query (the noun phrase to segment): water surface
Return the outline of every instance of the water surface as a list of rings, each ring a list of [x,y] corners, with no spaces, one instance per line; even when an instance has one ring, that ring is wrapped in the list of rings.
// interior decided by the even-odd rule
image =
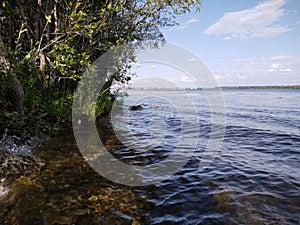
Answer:
[[[300,216],[300,90],[227,90],[223,93],[226,110],[226,130],[222,147],[215,159],[206,170],[199,170],[199,164],[209,138],[212,125],[210,109],[206,94],[202,92],[190,92],[186,94],[191,102],[180,102],[182,92],[156,92],[155,97],[138,99],[142,95],[135,91],[131,92],[132,99],[136,98],[136,104],[143,104],[144,110],[127,112],[130,102],[125,100],[123,108],[125,115],[130,123],[128,127],[123,127],[123,120],[117,120],[113,124],[121,134],[122,143],[114,135],[109,123],[98,125],[101,140],[109,151],[118,159],[131,165],[149,165],[165,159],[174,151],[182,134],[182,123],[190,124],[189,135],[192,141],[197,140],[194,155],[185,166],[170,178],[159,183],[143,187],[129,187],[113,183],[94,172],[82,158],[71,133],[49,140],[33,151],[35,155],[45,160],[45,167],[38,173],[19,178],[10,187],[10,201],[6,200],[5,207],[0,210],[0,217],[7,213],[7,218],[0,221],[20,224],[163,224],[299,224]],[[3,192],[8,190],[0,187]]]

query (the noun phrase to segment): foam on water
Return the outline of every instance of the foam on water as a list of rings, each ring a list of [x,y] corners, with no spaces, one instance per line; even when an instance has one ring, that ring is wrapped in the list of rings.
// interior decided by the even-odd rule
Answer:
[[[0,201],[4,198],[6,197],[9,192],[9,188],[5,187],[1,185],[0,186]]]
[[[26,154],[31,152],[31,150],[40,144],[42,140],[46,140],[48,137],[47,135],[44,135],[32,137],[25,140],[24,140],[20,137],[13,135],[12,136],[8,135],[8,129],[6,128],[3,133],[2,136],[2,138],[0,138],[0,146],[5,149],[11,152],[21,154]]]

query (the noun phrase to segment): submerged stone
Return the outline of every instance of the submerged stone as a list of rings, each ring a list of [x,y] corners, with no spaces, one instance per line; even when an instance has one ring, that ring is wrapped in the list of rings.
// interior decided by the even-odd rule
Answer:
[[[140,105],[133,105],[135,106],[131,106],[130,105],[129,110],[135,111],[133,110],[141,110],[144,108]]]
[[[39,161],[38,161],[27,155],[18,155],[5,149],[1,148],[0,149],[0,180],[4,181],[4,180],[9,183],[14,180],[23,175],[29,174],[35,171],[38,171],[44,164],[43,162]]]

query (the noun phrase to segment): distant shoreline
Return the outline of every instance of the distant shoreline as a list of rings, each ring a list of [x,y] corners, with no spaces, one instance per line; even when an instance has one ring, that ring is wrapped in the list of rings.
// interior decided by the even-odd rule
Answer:
[[[224,90],[231,89],[300,89],[300,85],[268,85],[266,86],[220,86],[219,88]]]
[[[148,87],[150,88],[144,87],[142,87],[128,88],[133,90],[150,91],[184,91],[182,90],[188,91],[192,91],[211,90],[246,90],[244,89],[250,90],[254,90],[261,89],[259,90],[276,89],[300,89],[300,85],[269,85],[265,86],[223,86],[208,88],[158,88]]]

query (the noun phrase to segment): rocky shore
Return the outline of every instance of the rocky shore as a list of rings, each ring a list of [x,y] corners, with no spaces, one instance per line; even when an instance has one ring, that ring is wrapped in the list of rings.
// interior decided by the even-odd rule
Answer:
[[[8,184],[10,183],[21,176],[29,174],[38,170],[42,168],[43,164],[43,162],[39,161],[28,155],[20,155],[9,151],[5,149],[0,147],[0,178],[1,184]]]

